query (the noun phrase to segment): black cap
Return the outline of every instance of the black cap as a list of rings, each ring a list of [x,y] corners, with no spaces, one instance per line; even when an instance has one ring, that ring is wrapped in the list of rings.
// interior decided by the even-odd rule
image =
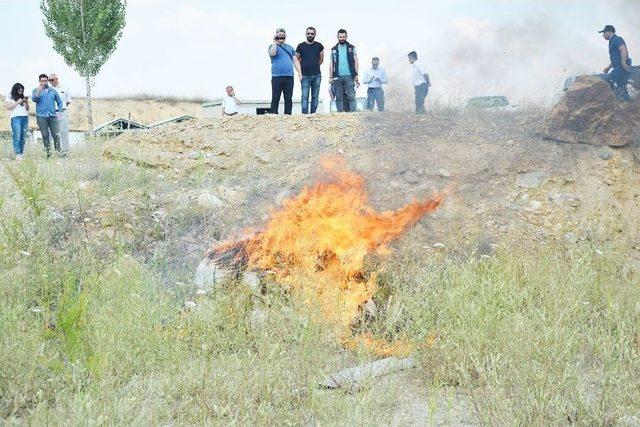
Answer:
[[[599,31],[599,33],[601,33],[610,32],[615,33],[615,27],[612,25],[606,25],[603,30]]]

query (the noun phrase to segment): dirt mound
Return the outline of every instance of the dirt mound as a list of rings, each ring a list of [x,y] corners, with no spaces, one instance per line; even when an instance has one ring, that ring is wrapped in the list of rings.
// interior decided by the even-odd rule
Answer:
[[[104,155],[157,170],[158,174],[181,182],[187,179],[193,182],[192,189],[182,188],[160,196],[179,205],[195,204],[201,194],[211,194],[223,203],[216,213],[229,227],[219,232],[223,238],[245,226],[262,225],[271,210],[317,178],[319,159],[328,154],[342,154],[349,166],[365,177],[372,205],[379,210],[393,210],[415,199],[423,199],[435,189],[454,188],[453,192],[436,216],[411,230],[411,237],[403,243],[418,251],[437,252],[441,243],[467,254],[474,247],[490,248],[492,243],[504,238],[530,241],[590,239],[597,235],[608,239],[608,231],[599,223],[615,209],[625,212],[640,209],[640,178],[637,145],[620,150],[582,144],[566,144],[546,141],[537,136],[546,111],[526,111],[518,113],[435,111],[424,117],[391,113],[379,114],[372,113],[295,117],[271,116],[200,120],[173,125],[143,133],[119,136],[105,146]]]
[[[627,110],[616,101],[615,97],[608,84],[597,76],[581,76],[570,86],[558,104],[554,107],[545,124],[543,134],[550,139],[566,142],[599,145],[605,145],[617,147],[629,145],[633,142],[634,134],[634,128],[637,122]]]

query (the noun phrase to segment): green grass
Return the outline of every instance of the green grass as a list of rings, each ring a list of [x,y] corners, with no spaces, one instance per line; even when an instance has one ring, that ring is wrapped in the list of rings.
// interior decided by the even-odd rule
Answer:
[[[316,385],[328,373],[371,359],[365,352],[344,351],[328,327],[311,322],[309,314],[297,311],[283,290],[272,285],[261,302],[235,283],[200,298],[196,310],[185,310],[184,301],[195,296],[189,281],[196,264],[182,253],[181,236],[196,228],[204,240],[224,234],[223,224],[195,211],[172,211],[161,221],[154,221],[149,195],[180,186],[181,182],[168,182],[154,171],[99,159],[99,147],[90,146],[71,163],[32,161],[3,163],[0,179],[0,417],[8,424],[330,424],[386,424],[396,420],[456,424],[462,399],[469,404],[463,418],[477,424],[629,424],[640,414],[640,282],[637,251],[638,234],[632,232],[597,249],[591,242],[500,249],[490,257],[451,258],[443,255],[428,259],[404,246],[386,265],[379,279],[378,305],[382,314],[368,327],[379,336],[406,337],[421,344],[436,336],[434,345],[422,345],[416,354],[419,368],[406,375],[369,385],[357,393],[321,390]],[[403,411],[403,405],[415,403],[431,416],[422,421]],[[112,210],[107,231],[95,224],[98,212]],[[424,392],[408,403],[404,388]],[[253,313],[258,304],[267,316],[260,322]],[[90,182],[89,190],[77,187],[80,182]]]

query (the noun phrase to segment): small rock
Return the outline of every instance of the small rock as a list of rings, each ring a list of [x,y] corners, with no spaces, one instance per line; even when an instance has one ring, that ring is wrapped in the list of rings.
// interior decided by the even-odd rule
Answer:
[[[401,162],[396,165],[397,172],[400,174],[403,174],[408,171],[409,171],[409,164],[406,162]],[[388,165],[387,168],[389,168]]]
[[[275,139],[276,141],[280,142],[284,140],[286,136],[286,133],[282,130],[278,130],[276,134]]]
[[[444,243],[438,242],[431,246],[436,249],[445,249],[446,247],[446,245]]]
[[[219,198],[214,195],[210,193],[203,193],[198,196],[197,202],[199,206],[206,209],[215,209],[219,208],[223,206],[223,202]]]
[[[525,209],[525,211],[530,212],[535,212],[541,209],[542,205],[542,203],[538,201],[532,200],[529,204]]]
[[[392,188],[397,188],[401,187],[401,183],[397,181],[394,180],[389,183],[389,186]]]
[[[507,140],[505,144],[509,146],[513,145],[514,143],[514,141],[512,140]]]
[[[292,197],[292,193],[291,189],[286,188],[282,190],[276,195],[275,200],[276,205],[281,206],[283,205],[284,201]]]
[[[65,217],[58,211],[55,208],[49,207],[46,210],[47,217],[52,221],[60,221],[65,219]]]
[[[408,171],[403,175],[405,180],[409,183],[414,184],[421,182],[421,180],[419,176],[415,173],[412,171]]]
[[[580,199],[577,195],[573,194],[565,193],[550,193],[546,199],[550,201],[559,205],[566,205],[572,207],[580,207]]]
[[[256,273],[251,271],[244,271],[242,278],[242,283],[249,287],[254,294],[261,294],[261,288],[260,279]]]
[[[191,310],[196,308],[197,306],[197,304],[193,301],[186,301],[184,305],[187,310]]]
[[[196,292],[196,296],[200,297],[205,296],[207,295],[207,291],[203,289],[198,289]]]
[[[535,172],[523,173],[519,173],[516,178],[516,183],[519,187],[526,188],[535,188],[541,185],[545,182],[547,178],[545,173],[541,171],[533,171]]]
[[[575,233],[570,232],[565,234],[564,238],[567,243],[574,244],[578,242],[578,238]]]
[[[603,160],[608,160],[613,156],[613,152],[611,149],[607,148],[600,149],[597,155]]]
[[[377,307],[375,303],[372,299],[370,299],[364,304],[363,309],[365,315],[371,318],[375,318],[377,315]]]
[[[200,159],[202,156],[202,152],[200,151],[194,151],[189,154],[189,158],[195,160]]]
[[[236,187],[238,188],[233,188],[224,186],[220,186],[218,189],[218,193],[226,202],[235,204],[240,203],[245,200],[246,195],[242,192],[242,188]]]
[[[257,151],[254,155],[256,159],[263,163],[269,163],[271,160],[271,158],[269,154],[261,151]]]
[[[83,190],[88,190],[92,185],[91,181],[79,181],[78,184],[78,189]]]
[[[329,144],[325,137],[321,137],[315,142],[316,148],[322,150],[328,147],[329,145]]]
[[[450,176],[451,176],[449,171],[445,169],[442,168],[438,170],[438,175],[441,177],[446,178],[450,178]]]
[[[249,322],[250,325],[253,330],[258,329],[266,323],[268,319],[268,315],[263,309],[259,307],[255,307],[250,313]]]

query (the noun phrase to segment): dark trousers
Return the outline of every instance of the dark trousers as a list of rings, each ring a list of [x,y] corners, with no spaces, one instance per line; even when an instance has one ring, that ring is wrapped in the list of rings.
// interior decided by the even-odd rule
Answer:
[[[333,80],[333,87],[336,99],[336,108],[338,112],[356,112],[355,87],[355,82],[353,76],[339,76],[338,78]]]
[[[272,77],[272,91],[271,110],[271,114],[278,114],[280,99],[282,93],[284,96],[284,114],[291,115],[292,113],[292,104],[293,106],[292,98],[294,87],[294,77],[284,76]]]
[[[319,95],[321,80],[321,74],[316,75],[308,75],[302,77],[301,86],[302,91],[301,98],[301,104],[302,114],[308,114],[309,112],[312,114],[316,113],[319,103]],[[310,109],[309,107],[309,92],[311,92],[311,96]]]
[[[423,85],[415,86],[415,110],[416,114],[426,114],[425,107],[425,100],[428,94],[428,86],[425,82]]]
[[[60,152],[60,138],[58,121],[57,117],[41,117],[37,116],[37,124],[42,135],[43,143],[45,149],[48,154],[50,151],[50,137],[52,137],[54,141],[54,147],[56,151]]]
[[[627,86],[630,75],[630,71],[626,71],[621,67],[615,67],[610,73],[606,75],[605,79],[609,84],[615,95],[618,101],[622,101],[626,102],[630,101],[630,96],[628,92]]]
[[[384,110],[384,91],[381,87],[379,88],[369,88],[367,92],[367,108],[370,112],[374,109],[374,105],[377,104],[378,111],[383,112]]]

